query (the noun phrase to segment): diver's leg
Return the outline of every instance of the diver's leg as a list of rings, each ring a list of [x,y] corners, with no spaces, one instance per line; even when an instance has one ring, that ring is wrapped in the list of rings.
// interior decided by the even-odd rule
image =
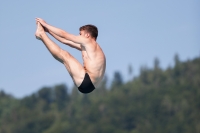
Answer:
[[[50,39],[45,32],[43,28],[40,23],[37,23],[37,29],[35,34],[36,38],[42,41],[45,45],[49,51],[53,56],[53,57],[62,63],[63,63],[63,58],[61,53],[62,51],[62,49],[56,44],[51,40]]]
[[[64,64],[69,73],[77,87],[79,87],[83,80],[85,75],[85,70],[81,64],[69,53],[68,52],[63,50],[51,40],[50,39],[46,34],[44,31],[43,27],[42,27],[39,22],[37,28],[35,36],[39,39],[42,40],[42,41],[53,56],[53,57],[59,61]]]

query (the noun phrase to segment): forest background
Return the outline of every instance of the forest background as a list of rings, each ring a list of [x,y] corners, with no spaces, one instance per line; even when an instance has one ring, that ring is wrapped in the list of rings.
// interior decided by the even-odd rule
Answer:
[[[87,133],[159,133],[199,133],[200,131],[200,56],[184,62],[180,62],[178,54],[174,56],[174,67],[169,67],[164,70],[160,68],[158,57],[154,61],[154,67],[150,69],[146,66],[142,66],[139,76],[133,77],[127,82],[124,83],[122,74],[118,71],[115,71],[111,85],[107,85],[107,80],[106,75],[100,87],[95,90],[91,93],[86,95],[78,92],[76,87],[72,88],[72,93],[68,92],[69,88],[64,84],[60,84],[50,87],[43,87],[37,92],[22,98],[16,98],[2,91],[0,93],[0,133],[67,133],[78,133],[82,132]],[[130,66],[128,70],[131,78],[132,70]]]

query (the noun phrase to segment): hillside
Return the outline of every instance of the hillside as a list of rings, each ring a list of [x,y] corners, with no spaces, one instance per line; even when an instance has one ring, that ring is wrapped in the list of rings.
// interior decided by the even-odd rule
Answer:
[[[100,87],[90,94],[84,95],[78,92],[76,88],[74,88],[71,94],[67,93],[68,87],[62,84],[51,87],[46,87],[42,88],[36,93],[18,100],[2,91],[0,93],[0,133],[148,133],[200,133],[200,62],[200,58],[196,58],[185,62],[180,62],[178,58],[175,58],[175,67],[163,70],[159,67],[159,63],[155,62],[154,68],[150,69],[142,66],[140,75],[125,83],[122,80],[120,73],[116,72],[111,86],[107,88],[107,82],[106,77],[102,82],[101,87]]]

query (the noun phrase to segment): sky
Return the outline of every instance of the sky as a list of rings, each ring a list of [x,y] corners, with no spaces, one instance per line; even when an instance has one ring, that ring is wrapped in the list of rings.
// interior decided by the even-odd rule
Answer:
[[[46,22],[54,26],[62,29],[72,34],[78,35],[80,26],[87,24],[93,24],[97,26],[99,31],[99,35],[97,41],[102,48],[106,56],[107,65],[106,70],[106,74],[109,80],[112,80],[114,72],[118,71],[122,74],[124,81],[129,81],[128,67],[130,64],[133,68],[133,77],[139,74],[141,66],[145,65],[150,68],[153,68],[153,62],[156,57],[159,59],[161,68],[164,69],[174,64],[174,55],[178,54],[181,61],[186,61],[200,56],[200,0],[168,0],[164,1],[156,0],[147,1],[143,0],[129,0],[123,1],[115,0],[103,0],[99,1],[89,0],[83,1],[79,0],[67,1],[46,1],[36,0],[32,1],[22,0],[15,1],[11,0],[1,0],[0,9],[0,90],[19,98],[29,95],[37,91],[44,86],[52,86],[64,83],[70,88],[73,86],[73,82],[64,66],[52,57],[42,42],[35,39],[35,29],[36,31],[35,18],[38,17],[43,18]],[[49,37],[63,49],[69,52],[82,63],[82,58],[80,52],[65,45],[60,43],[51,37]]]

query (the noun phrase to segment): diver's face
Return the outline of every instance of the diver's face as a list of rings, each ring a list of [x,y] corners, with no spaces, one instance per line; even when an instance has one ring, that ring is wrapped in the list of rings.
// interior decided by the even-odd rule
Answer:
[[[89,38],[90,35],[86,32],[83,30],[81,30],[79,34],[81,34],[79,35],[87,38]]]

